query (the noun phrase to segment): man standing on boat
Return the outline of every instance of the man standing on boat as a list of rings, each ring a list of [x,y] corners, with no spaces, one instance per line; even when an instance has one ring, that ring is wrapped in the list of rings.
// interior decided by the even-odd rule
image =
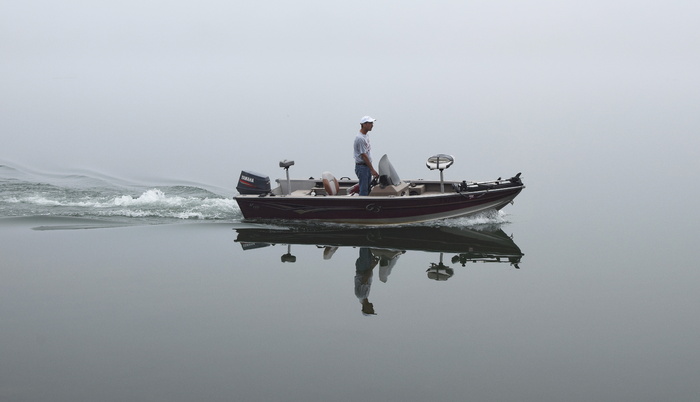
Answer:
[[[370,142],[368,134],[373,128],[373,123],[377,120],[369,116],[364,116],[360,122],[360,132],[355,136],[354,146],[355,171],[359,180],[359,195],[364,196],[369,195],[370,183],[373,177],[378,177],[379,175],[372,165],[371,150]]]

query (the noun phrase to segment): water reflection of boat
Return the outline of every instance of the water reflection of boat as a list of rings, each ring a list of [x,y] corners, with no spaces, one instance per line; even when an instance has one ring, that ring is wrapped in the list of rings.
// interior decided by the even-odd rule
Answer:
[[[236,240],[245,250],[277,244],[326,246],[323,256],[334,253],[334,247],[366,247],[374,249],[409,251],[409,250],[458,254],[451,258],[452,263],[458,263],[464,266],[468,262],[509,262],[517,268],[523,254],[512,238],[499,229],[478,230],[461,227],[428,227],[415,226],[411,227],[347,228],[314,228],[302,227],[283,230],[255,228],[247,228],[237,229],[238,235]]]
[[[354,293],[360,304],[362,314],[366,316],[376,315],[374,304],[370,300],[370,292],[375,274],[385,284],[400,257],[409,251],[419,251],[439,254],[439,262],[430,264],[426,272],[428,279],[439,281],[450,279],[454,274],[453,266],[459,264],[463,266],[468,262],[494,262],[509,263],[517,269],[523,254],[513,240],[500,229],[489,229],[479,230],[460,227],[408,227],[340,228],[300,226],[283,229],[257,228],[238,228],[236,242],[240,243],[244,250],[248,250],[277,245],[286,245],[285,252],[280,259],[284,263],[295,263],[296,259],[291,250],[293,245],[312,246],[323,248],[323,259],[330,259],[340,247],[355,248],[355,260]],[[446,253],[453,254],[447,261],[443,262]],[[346,260],[343,265],[351,263]]]

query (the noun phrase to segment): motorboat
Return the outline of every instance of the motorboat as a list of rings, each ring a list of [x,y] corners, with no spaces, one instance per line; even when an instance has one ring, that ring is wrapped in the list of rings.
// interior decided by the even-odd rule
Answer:
[[[499,210],[509,204],[525,187],[519,173],[510,178],[487,181],[445,181],[443,171],[454,164],[454,156],[445,154],[438,154],[427,158],[426,167],[431,170],[439,170],[440,180],[402,180],[385,154],[378,163],[379,178],[373,182],[369,195],[361,196],[357,193],[358,181],[345,177],[338,179],[330,172],[323,172],[320,178],[290,179],[289,168],[294,165],[294,161],[286,160],[280,161],[279,166],[286,171],[286,179],[276,179],[277,186],[271,189],[269,176],[248,170],[241,171],[236,189],[239,193],[235,198],[245,220],[256,221],[275,221],[280,220],[326,222],[366,225],[384,225],[413,223],[468,216],[491,210]]]

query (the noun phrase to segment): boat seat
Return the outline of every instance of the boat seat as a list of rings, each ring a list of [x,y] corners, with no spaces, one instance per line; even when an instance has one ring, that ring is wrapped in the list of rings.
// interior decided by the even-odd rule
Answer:
[[[338,181],[330,172],[326,171],[322,173],[323,185],[325,191],[327,195],[334,196],[339,194],[340,186]]]

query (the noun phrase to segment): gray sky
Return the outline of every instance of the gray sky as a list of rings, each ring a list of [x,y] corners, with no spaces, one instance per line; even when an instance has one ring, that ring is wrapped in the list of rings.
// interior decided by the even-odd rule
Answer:
[[[633,160],[659,167],[670,156],[698,172],[693,157],[697,149],[700,57],[700,3],[693,1],[432,1],[293,1],[33,1],[0,1],[0,159],[40,170],[64,171],[86,169],[125,178],[169,178],[233,188],[241,168],[281,177],[278,160],[295,159],[292,175],[307,177],[329,169],[337,176],[353,176],[351,145],[362,115],[369,114],[379,119],[371,136],[375,160],[386,152],[403,178],[431,177],[423,162],[434,153],[453,153],[458,160],[446,178],[488,179],[521,171],[534,175],[560,167],[562,176],[583,166],[599,174]]]

